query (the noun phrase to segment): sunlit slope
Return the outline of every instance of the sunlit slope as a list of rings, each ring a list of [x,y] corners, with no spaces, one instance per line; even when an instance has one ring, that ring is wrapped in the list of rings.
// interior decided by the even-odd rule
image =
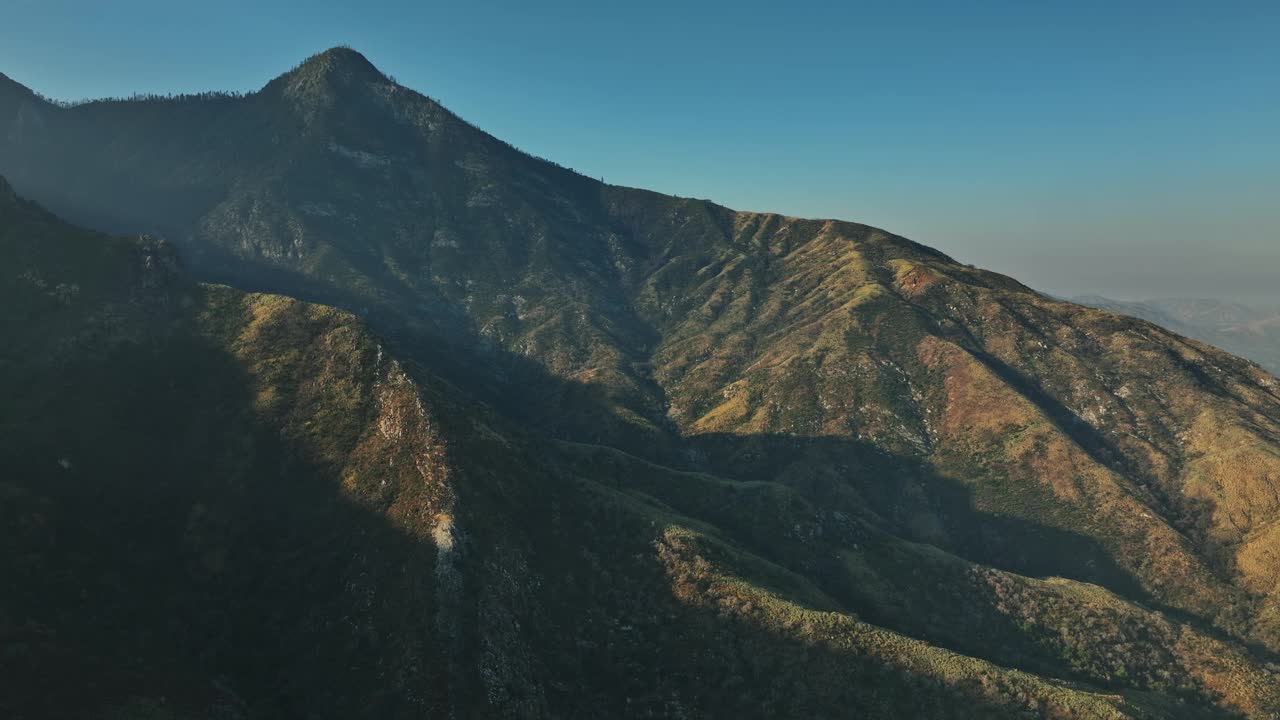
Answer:
[[[623,632],[618,578],[648,577],[635,599],[687,610],[743,578],[757,629],[791,606],[892,634],[903,653],[950,651],[974,661],[1088,685],[1058,690],[1124,712],[1183,712],[1192,707],[1235,708],[1261,718],[1273,709],[1267,663],[1280,648],[1280,490],[1280,399],[1274,379],[1254,365],[1142,321],[1054,300],[885,231],[851,223],[738,212],[711,203],[604,185],[515,150],[386,77],[349,49],[319,54],[250,96],[158,99],[56,107],[8,82],[0,93],[0,167],[22,191],[80,222],[117,231],[155,230],[173,245],[142,244],[162,264],[179,255],[197,278],[329,303],[359,317],[296,302],[198,286],[168,301],[165,312],[246,367],[252,413],[266,413],[312,375],[332,378],[314,412],[358,435],[368,415],[343,387],[373,388],[351,369],[311,367],[348,351],[296,353],[270,333],[255,341],[256,314],[296,306],[378,332],[385,349],[455,404],[454,446],[475,439],[453,462],[484,478],[472,523],[524,550],[493,564],[497,578],[523,563],[549,588],[562,576],[579,582],[543,596],[512,579],[523,606],[495,625],[532,633],[505,673],[539,688],[533,715],[630,698],[655,714],[672,676],[641,673],[673,661],[647,644],[662,628]],[[661,488],[620,490],[564,448],[623,456],[647,484],[675,477]],[[13,334],[51,353],[82,320],[61,310]],[[578,633],[590,663],[554,666],[557,633]],[[821,551],[800,543],[795,507],[826,519]],[[672,562],[710,562],[694,592],[679,589]],[[65,303],[71,280],[28,276],[49,303]],[[592,693],[576,698],[552,679],[598,672]],[[742,568],[768,566],[801,583],[784,592]],[[236,353],[254,348],[295,358],[289,371]],[[601,557],[617,551],[609,541],[644,559],[615,573]],[[412,531],[436,546],[435,519]],[[738,686],[764,692],[759,667]],[[131,329],[136,308],[125,303],[117,326]],[[614,692],[630,676],[647,694]],[[473,703],[486,682],[465,674]],[[583,626],[574,612],[590,606],[597,620]],[[216,298],[238,311],[203,311]],[[884,658],[874,672],[904,672]],[[689,636],[714,644],[710,628]],[[1125,700],[1097,699],[1101,687]],[[864,645],[845,652],[873,658]]]
[[[1215,701],[1256,713],[1276,706],[1269,673],[1244,650],[1129,605],[1097,588],[1019,578],[899,540],[869,514],[856,518],[816,507],[788,485],[677,472],[598,446],[548,444],[511,427],[419,369],[405,369],[349,314],[293,300],[191,282],[163,242],[113,238],[72,228],[6,191],[0,206],[0,257],[18,272],[4,279],[3,439],[6,532],[0,555],[10,582],[1,596],[6,676],[17,679],[5,709],[25,716],[176,717],[334,716],[451,713],[461,717],[691,714],[820,715],[854,709],[874,716],[1048,713],[1068,717],[1152,717],[1206,713]],[[890,612],[896,592],[918,597],[918,576],[883,560],[896,552],[959,595],[968,623]],[[1090,616],[1092,625],[1118,635],[1138,633],[1127,654],[1091,640],[1055,640],[1056,624]],[[1144,638],[1155,631],[1181,639],[1171,647]]]

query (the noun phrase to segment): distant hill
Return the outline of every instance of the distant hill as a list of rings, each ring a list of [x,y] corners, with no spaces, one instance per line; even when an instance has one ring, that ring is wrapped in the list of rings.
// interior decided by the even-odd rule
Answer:
[[[0,426],[4,525],[0,617],[7,669],[26,717],[116,712],[203,717],[1271,717],[1280,712],[1280,386],[1258,366],[1144,320],[1056,300],[891,233],[855,223],[733,211],[713,203],[609,186],[518,151],[383,75],[355,51],[338,47],[309,59],[255,93],[56,104],[0,78],[0,168],[17,190],[0,193]],[[98,231],[163,238],[129,240],[72,228],[17,194]]]
[[[1234,354],[1253,360],[1274,374],[1280,375],[1280,308],[1255,306],[1209,299],[1172,298],[1137,301],[1119,301],[1099,296],[1084,296],[1071,299],[1079,303],[1148,320],[1187,336],[1222,348]]]

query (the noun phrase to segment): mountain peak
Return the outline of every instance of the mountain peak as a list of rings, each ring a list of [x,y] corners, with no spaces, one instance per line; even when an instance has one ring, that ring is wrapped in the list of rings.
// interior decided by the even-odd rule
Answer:
[[[362,54],[346,46],[338,46],[310,56],[293,69],[269,83],[268,88],[277,87],[287,96],[306,104],[327,103],[354,90],[371,85],[387,82],[387,78]]]
[[[12,205],[16,200],[16,194],[5,178],[0,175],[0,206]]]
[[[337,77],[347,79],[384,79],[385,77],[363,54],[347,46],[336,46],[311,56],[305,60],[295,69],[294,73],[317,77]]]

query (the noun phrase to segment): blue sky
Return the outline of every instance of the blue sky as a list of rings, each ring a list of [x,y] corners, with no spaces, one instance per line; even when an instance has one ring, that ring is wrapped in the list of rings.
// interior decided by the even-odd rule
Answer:
[[[370,0],[363,3],[134,0],[0,0],[0,71],[54,98],[259,87],[312,52],[349,43],[386,72],[518,147],[611,182],[716,200],[732,207],[854,220],[878,225],[1057,294],[1097,292],[1123,298],[1177,295],[1280,301],[1280,3],[1266,2],[709,2],[455,2]]]

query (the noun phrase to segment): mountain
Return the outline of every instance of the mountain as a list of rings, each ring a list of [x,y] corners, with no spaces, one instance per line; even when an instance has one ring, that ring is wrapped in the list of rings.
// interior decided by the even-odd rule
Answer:
[[[4,527],[0,559],[7,580],[0,594],[0,630],[6,691],[0,701],[5,717],[237,717],[241,683],[276,681],[281,696],[299,693],[304,669],[309,695],[324,685],[362,684],[390,659],[409,655],[429,663],[432,651],[422,640],[434,599],[425,589],[437,570],[430,554],[416,548],[425,522],[441,528],[453,501],[431,424],[414,383],[351,315],[282,298],[193,283],[182,271],[171,247],[156,240],[112,238],[68,227],[33,205],[12,199],[0,206],[1,329],[7,341],[0,351],[0,453]],[[411,613],[361,603],[358,596],[380,583],[423,600]],[[357,698],[332,694],[316,697],[339,711],[357,708]],[[235,668],[236,690],[222,682],[225,668]],[[377,634],[382,642],[357,652]]]
[[[0,597],[6,693],[0,705],[10,717],[552,716],[829,713],[846,706],[881,712],[965,717],[976,708],[1000,717],[1026,707],[1113,717],[1164,706],[1158,697],[1118,695],[998,667],[860,621],[807,580],[744,549],[760,533],[798,563],[820,563],[834,548],[817,537],[871,532],[853,520],[820,512],[784,486],[677,473],[601,447],[544,444],[510,429],[427,374],[393,360],[355,317],[330,308],[192,282],[164,242],[114,238],[72,228],[6,192],[0,211],[0,256],[13,272],[0,283],[0,328],[11,341],[0,353],[0,458],[11,473],[1,485],[6,531],[0,557],[8,582]],[[1067,592],[993,571],[982,571],[1020,607]],[[1191,632],[1196,643],[1261,676],[1243,650]],[[971,566],[940,553],[926,558],[958,582]],[[1176,626],[1134,608],[1134,627],[1170,633]],[[1076,591],[1125,607],[1097,588]],[[1177,690],[1197,698],[1194,682]],[[900,552],[919,552],[885,537]]]
[[[1074,302],[1144,319],[1196,339],[1222,348],[1234,354],[1253,360],[1273,374],[1280,374],[1280,308],[1268,308],[1208,299],[1184,298],[1155,299],[1139,301],[1120,301],[1098,296],[1073,297]]]
[[[54,105],[8,79],[0,80],[0,170],[21,194],[86,227],[165,239],[132,241],[72,229],[10,192],[1,217],[2,287],[3,462],[22,470],[6,486],[4,561],[21,592],[0,596],[0,627],[21,646],[6,666],[33,689],[27,708],[90,681],[87,712],[125,705],[137,715],[172,696],[177,716],[732,717],[1271,717],[1280,711],[1280,491],[1280,387],[1257,366],[1139,319],[1058,301],[885,231],[857,224],[732,211],[709,202],[605,185],[515,150],[383,75],[353,50],[337,48],[311,58],[255,93]]]

